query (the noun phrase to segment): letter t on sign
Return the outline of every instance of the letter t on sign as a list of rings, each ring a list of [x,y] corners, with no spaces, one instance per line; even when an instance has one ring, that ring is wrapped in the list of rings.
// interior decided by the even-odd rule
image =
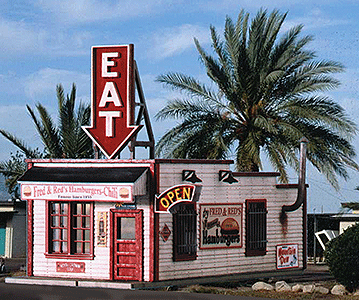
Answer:
[[[117,111],[100,111],[99,113],[99,117],[105,117],[106,119],[106,128],[105,133],[106,131],[106,137],[113,137],[114,135],[114,130],[113,125],[114,121],[113,118],[117,118],[121,117],[121,112]]]

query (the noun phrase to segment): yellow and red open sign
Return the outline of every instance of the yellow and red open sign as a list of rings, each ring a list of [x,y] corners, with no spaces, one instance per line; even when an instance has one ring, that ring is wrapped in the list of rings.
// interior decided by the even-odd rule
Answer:
[[[161,193],[159,196],[156,196],[156,213],[165,213],[170,212],[170,208],[176,204],[180,202],[189,202],[196,201],[199,195],[201,187],[193,185],[184,184],[182,185],[177,185],[170,188]]]

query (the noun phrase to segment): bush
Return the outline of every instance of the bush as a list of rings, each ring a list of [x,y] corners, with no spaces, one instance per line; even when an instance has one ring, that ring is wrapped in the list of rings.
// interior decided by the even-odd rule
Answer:
[[[326,250],[324,254],[331,273],[339,283],[343,284],[348,290],[352,291],[357,288],[359,288],[359,224],[357,224],[345,230],[345,232],[329,242],[326,246]]]

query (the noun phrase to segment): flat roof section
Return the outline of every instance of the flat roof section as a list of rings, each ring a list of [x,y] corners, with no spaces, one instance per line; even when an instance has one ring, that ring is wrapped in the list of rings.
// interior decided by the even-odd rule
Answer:
[[[82,168],[60,167],[33,167],[24,173],[24,175],[19,178],[19,182],[83,182],[106,183],[132,183],[137,181],[143,173],[147,171],[148,167],[128,167],[120,168],[122,167],[110,168],[112,167],[100,168],[86,167]]]

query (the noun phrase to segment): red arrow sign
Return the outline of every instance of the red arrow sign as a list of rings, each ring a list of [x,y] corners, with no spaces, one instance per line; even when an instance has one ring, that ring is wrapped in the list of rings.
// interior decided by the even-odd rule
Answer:
[[[82,127],[87,134],[108,158],[112,158],[123,149],[135,134],[140,130],[142,126],[129,125],[134,123],[134,99],[135,95],[134,72],[133,45],[126,45],[124,46],[105,46],[92,48],[92,102],[91,106],[92,114],[92,121],[91,126],[84,126]]]

